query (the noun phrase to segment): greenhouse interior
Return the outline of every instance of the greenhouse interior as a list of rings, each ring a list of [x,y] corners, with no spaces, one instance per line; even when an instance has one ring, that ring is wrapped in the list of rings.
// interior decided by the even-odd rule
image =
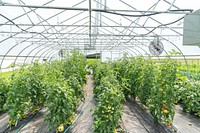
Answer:
[[[143,0],[41,0],[0,0],[0,133],[200,133],[200,12],[199,1],[195,0],[186,1],[180,0],[153,0],[149,1]]]

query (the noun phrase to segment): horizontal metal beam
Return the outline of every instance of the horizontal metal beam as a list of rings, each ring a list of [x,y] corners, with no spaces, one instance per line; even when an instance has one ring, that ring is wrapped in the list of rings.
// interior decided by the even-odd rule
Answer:
[[[35,45],[43,45],[47,46],[45,45],[51,46],[56,45],[61,46],[65,45],[68,46],[66,45],[74,46],[87,45],[88,44],[89,46],[89,41],[85,42],[78,42],[80,43],[72,42],[61,42],[59,45],[54,43],[49,43],[51,42],[47,43],[43,42],[39,42],[36,44]],[[141,44],[142,45],[143,44],[150,43],[150,41],[141,41],[143,42],[138,43],[140,42],[127,42],[129,43],[125,42],[121,42],[123,43],[126,44],[124,43],[129,44]],[[96,44],[99,44],[100,47],[102,43],[103,44],[106,44],[107,46],[113,44],[119,44],[116,42],[117,43],[111,42],[96,42]],[[98,45],[94,45],[97,47]],[[34,45],[34,41],[33,44]]]
[[[33,58],[31,57],[39,58],[41,56],[32,56],[20,55],[21,56],[13,55],[6,55],[6,57],[6,58],[11,57],[11,58],[14,57],[21,57],[26,58],[28,57]],[[0,58],[5,56],[5,55],[0,55]]]
[[[52,37],[48,37],[49,40],[53,39],[52,40],[58,39],[56,40],[69,40],[67,41],[72,40],[81,41],[79,40],[83,41],[82,40],[86,41],[90,39],[88,38],[83,38],[79,37],[75,38],[67,38],[57,37],[59,38]],[[35,39],[45,39],[41,37],[35,37],[33,38],[29,41],[25,41],[27,42],[31,42],[38,41]],[[114,38],[96,38],[96,40],[101,41],[107,40],[111,40]],[[25,39],[30,37],[13,37],[16,39]],[[131,39],[121,38],[123,39],[119,38],[115,38],[115,40],[129,40]],[[142,38],[144,39],[137,38],[137,40],[148,40],[150,39]],[[44,40],[40,40],[43,42],[44,42]],[[46,40],[45,42],[47,42]]]
[[[141,34],[133,35],[129,35],[115,34],[91,34],[91,36],[120,36],[135,37],[155,37],[155,35],[141,35],[143,34],[139,35]],[[63,35],[61,34],[70,35],[86,35],[86,36],[90,34],[84,33],[66,33],[68,32],[64,33],[59,33],[61,32],[56,33],[52,33],[48,32],[49,33],[41,33],[45,35],[46,34],[56,34]],[[24,34],[28,34],[25,32],[14,32],[4,31],[0,31],[0,33],[5,34],[5,33],[10,34],[15,33]],[[176,37],[181,35],[160,35],[163,36],[169,36],[167,37],[175,36]]]
[[[122,26],[124,25],[119,26],[115,26],[111,25],[113,26],[103,25],[91,25],[91,27],[97,27],[112,28],[154,28],[156,27],[158,30],[159,28],[164,29],[170,28],[177,29],[183,29],[183,27],[174,26],[173,28],[173,26],[171,27],[159,26],[161,27],[152,26],[143,26],[145,27],[137,26]],[[49,24],[50,25],[44,24],[37,25],[31,24],[17,24],[15,25],[22,26],[29,26],[42,27],[40,26],[44,27],[42,26],[55,27],[89,27],[89,25],[69,25],[61,24],[63,25]],[[7,25],[10,26],[14,24],[6,24],[0,23],[0,27],[1,26]]]
[[[150,13],[162,13],[177,14],[188,14],[192,12],[194,10],[189,9],[185,9],[178,11],[180,10],[173,10],[161,11],[157,11],[141,10],[127,10],[111,9],[91,9],[92,11],[101,12],[106,12],[104,13],[109,12],[135,12]],[[0,2],[0,6],[4,6],[19,7],[34,8],[50,9],[66,10],[81,11],[89,11],[89,9],[87,8],[83,8],[67,7],[52,6],[48,6],[32,5],[24,5],[16,4],[6,3],[2,2],[1,4]]]

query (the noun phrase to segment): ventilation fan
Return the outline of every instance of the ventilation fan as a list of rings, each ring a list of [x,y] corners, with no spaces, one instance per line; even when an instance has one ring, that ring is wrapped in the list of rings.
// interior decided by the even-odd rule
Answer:
[[[156,56],[161,55],[164,50],[164,46],[163,46],[162,42],[160,42],[158,38],[156,39],[154,39],[154,40],[150,42],[149,46],[149,50],[151,54]]]

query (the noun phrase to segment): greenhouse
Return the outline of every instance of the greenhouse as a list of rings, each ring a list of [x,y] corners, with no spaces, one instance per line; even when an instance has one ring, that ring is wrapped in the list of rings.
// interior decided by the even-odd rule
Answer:
[[[187,1],[175,0],[153,0],[149,1],[141,0],[66,0],[0,0],[0,133],[112,133],[200,133],[200,25],[200,15],[199,2],[194,0]]]

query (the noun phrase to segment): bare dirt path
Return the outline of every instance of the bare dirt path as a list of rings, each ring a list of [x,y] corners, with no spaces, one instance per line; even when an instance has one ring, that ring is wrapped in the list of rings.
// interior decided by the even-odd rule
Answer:
[[[188,113],[184,113],[182,110],[182,107],[180,105],[176,105],[175,108],[175,115],[174,119],[173,124],[176,128],[177,129],[177,133],[200,133],[200,118],[196,116],[192,115]]]
[[[95,104],[93,98],[93,88],[94,88],[93,84],[93,80],[91,75],[88,75],[87,78],[87,84],[84,86],[83,90],[84,88],[85,96],[85,103],[82,103],[82,108],[78,109],[80,112],[83,108],[84,110],[80,117],[79,118],[72,127],[70,131],[72,133],[93,133],[92,125],[93,123],[93,119],[92,112],[91,110],[95,108]]]

